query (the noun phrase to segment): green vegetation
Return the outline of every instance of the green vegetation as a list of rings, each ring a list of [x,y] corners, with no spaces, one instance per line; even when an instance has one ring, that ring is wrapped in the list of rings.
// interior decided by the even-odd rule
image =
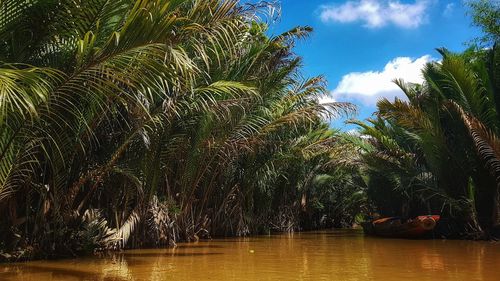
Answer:
[[[366,124],[358,121],[352,122],[359,125],[365,138],[353,140],[362,149],[363,167],[361,171],[367,180],[367,193],[374,211],[386,216],[412,217],[421,214],[441,214],[443,218],[438,226],[438,233],[445,237],[458,238],[488,239],[500,236],[500,52],[498,32],[500,27],[498,3],[487,1],[468,2],[472,9],[474,23],[483,28],[486,35],[479,40],[486,49],[471,48],[462,54],[455,54],[443,49],[438,50],[442,57],[441,61],[428,64],[422,72],[425,81],[422,85],[410,84],[400,81],[395,81],[406,95],[407,99],[379,100],[377,115]]]
[[[491,47],[491,45],[500,41],[500,1],[496,0],[471,0],[466,2],[470,8],[473,23],[476,27],[480,28],[483,32],[483,36],[475,39],[475,44],[479,46],[486,47]]]
[[[267,23],[274,20],[273,8],[266,2],[245,6],[236,0],[0,0],[0,212],[0,255],[6,259],[23,259],[79,255],[98,250],[162,246],[216,236],[252,234],[333,227],[349,227],[369,214],[407,217],[432,213],[442,214],[443,218],[438,230],[444,237],[487,239],[500,235],[500,48],[498,44],[498,7],[486,1],[470,2],[474,23],[483,29],[486,35],[478,40],[479,46],[457,55],[441,48],[442,61],[429,63],[423,72],[426,83],[418,85],[397,81],[408,100],[379,101],[377,116],[366,123],[351,120],[361,128],[360,135],[339,132],[329,127],[328,118],[354,114],[354,106],[347,103],[318,104],[318,96],[326,93],[323,77],[304,78],[301,72],[301,59],[293,53],[295,42],[310,35],[311,27],[298,27],[274,37],[267,36]]]
[[[266,36],[266,21],[274,20],[267,3],[243,6],[237,1],[202,0],[95,0],[91,1],[75,0],[0,0],[0,196],[0,248],[3,257],[22,258],[67,256],[91,252],[97,249],[158,246],[216,235],[245,235],[274,231],[286,231],[331,225],[351,225],[354,215],[342,216],[344,210],[359,208],[357,192],[351,200],[346,198],[337,179],[349,181],[349,164],[344,163],[350,152],[339,144],[336,132],[329,129],[325,118],[353,113],[353,106],[345,103],[318,104],[317,96],[325,92],[323,77],[303,78],[300,71],[300,58],[293,54],[294,43],[312,32],[310,27],[299,27],[272,38]],[[351,184],[350,191],[356,191],[356,185]]]

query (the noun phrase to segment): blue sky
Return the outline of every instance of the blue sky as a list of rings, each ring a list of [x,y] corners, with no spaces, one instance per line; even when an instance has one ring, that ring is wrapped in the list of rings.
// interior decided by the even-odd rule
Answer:
[[[324,75],[327,79],[331,95],[323,100],[349,101],[358,105],[359,111],[357,119],[365,119],[375,111],[375,102],[382,97],[393,98],[402,94],[390,81],[395,78],[403,78],[412,82],[421,82],[420,70],[425,63],[439,57],[435,49],[439,47],[445,47],[453,51],[462,51],[467,47],[463,44],[478,35],[479,31],[472,27],[462,0],[302,0],[281,0],[282,18],[271,27],[270,33],[275,35],[299,25],[307,25],[313,27],[315,31],[311,38],[298,44],[295,52],[303,57],[304,71],[307,76]],[[334,126],[342,126],[343,122],[335,121]]]

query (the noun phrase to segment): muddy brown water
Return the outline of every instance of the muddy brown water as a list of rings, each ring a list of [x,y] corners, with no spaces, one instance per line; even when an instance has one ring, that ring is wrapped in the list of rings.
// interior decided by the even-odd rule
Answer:
[[[237,239],[220,239],[190,244],[180,244],[176,249],[162,249],[132,250],[102,257],[91,257],[57,261],[41,261],[0,265],[0,280],[31,280],[35,281],[88,280],[118,281],[131,280],[278,280],[379,280],[383,281],[398,280],[455,280],[471,281],[476,280],[500,280],[500,244],[488,242],[428,240],[400,240],[366,237],[358,230],[338,231],[299,233],[291,235],[276,235]]]

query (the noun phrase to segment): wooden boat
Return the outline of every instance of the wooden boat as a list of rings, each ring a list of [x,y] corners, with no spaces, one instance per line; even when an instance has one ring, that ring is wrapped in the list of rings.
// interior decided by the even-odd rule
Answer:
[[[404,220],[398,217],[391,217],[379,219],[369,222],[365,222],[361,224],[365,233],[371,235],[395,238],[411,238],[409,239],[421,238],[432,231],[441,217],[438,215],[430,215],[428,216],[419,216],[412,219]]]

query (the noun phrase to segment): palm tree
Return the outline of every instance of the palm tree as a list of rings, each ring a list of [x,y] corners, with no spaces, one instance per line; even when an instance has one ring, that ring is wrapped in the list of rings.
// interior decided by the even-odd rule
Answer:
[[[225,233],[242,235],[270,227],[264,217],[276,215],[276,189],[269,189],[271,184],[281,182],[287,194],[294,194],[314,184],[312,180],[300,184],[288,182],[281,172],[291,174],[292,164],[277,168],[276,163],[296,152],[291,148],[310,150],[315,141],[322,140],[315,158],[300,154],[292,158],[315,168],[307,173],[328,173],[331,169],[331,150],[335,146],[334,135],[326,133],[323,116],[352,112],[353,106],[343,103],[319,105],[316,97],[326,91],[322,77],[306,79],[300,75],[300,58],[293,54],[294,43],[311,32],[310,27],[298,27],[275,37],[266,37],[267,24],[261,19],[268,2],[245,7],[235,0],[94,0],[31,1],[5,0],[0,2],[0,208],[6,215],[0,221],[0,247],[8,251],[20,247],[32,247],[25,255],[73,254],[98,247],[113,248],[174,243],[179,239],[191,240],[203,236]],[[280,203],[294,208],[297,196],[289,196],[289,201]],[[261,200],[272,204],[258,206]],[[317,157],[327,159],[317,163]]]
[[[385,99],[378,103],[379,120],[371,126],[360,124],[364,129],[363,133],[376,140],[376,147],[368,155],[367,163],[370,171],[388,167],[387,161],[400,163],[404,159],[410,160],[410,165],[400,167],[396,174],[399,178],[420,171],[419,179],[426,178],[432,180],[423,188],[419,188],[415,194],[424,198],[436,197],[445,205],[456,206],[455,211],[451,208],[445,215],[459,220],[460,228],[454,228],[451,232],[478,237],[488,237],[498,226],[498,165],[497,138],[500,119],[497,113],[497,85],[498,51],[496,47],[491,50],[478,53],[453,54],[444,49],[438,50],[443,57],[442,61],[428,64],[423,71],[424,81],[423,85],[408,84],[398,80],[396,82],[406,95],[407,100],[396,99],[392,102]],[[382,163],[372,163],[381,153],[385,154]],[[415,184],[414,179],[419,173],[410,177],[410,183]],[[391,155],[387,155],[387,151],[396,151]],[[406,186],[398,181],[399,188]],[[434,213],[440,208],[434,208]]]

